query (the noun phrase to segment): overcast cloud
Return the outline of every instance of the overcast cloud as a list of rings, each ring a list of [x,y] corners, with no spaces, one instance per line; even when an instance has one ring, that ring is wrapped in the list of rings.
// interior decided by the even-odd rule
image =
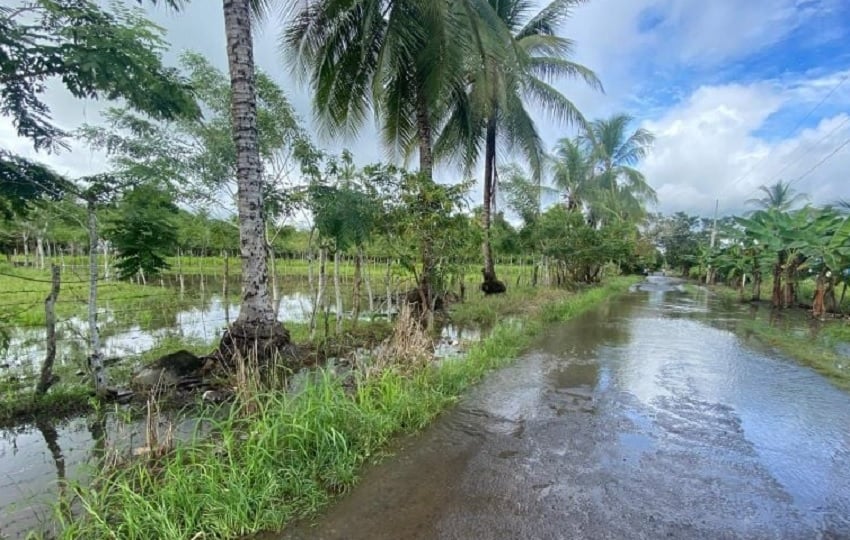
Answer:
[[[575,59],[598,72],[607,93],[597,93],[571,80],[558,85],[590,119],[624,111],[636,117],[635,127],[643,126],[657,134],[656,146],[642,168],[659,195],[659,210],[667,213],[679,210],[708,215],[719,198],[722,214],[739,211],[760,185],[788,179],[818,203],[850,198],[850,184],[844,180],[850,165],[850,135],[850,2],[840,0],[593,0],[578,8],[562,32],[577,42]],[[221,69],[226,69],[223,21],[219,0],[194,0],[182,14],[159,8],[148,9],[153,19],[165,28],[172,48],[167,60],[173,65],[183,50],[198,50]],[[256,59],[259,66],[279,81],[308,126],[312,126],[309,92],[293,82],[279,53],[275,25],[266,25],[256,36]],[[54,85],[48,97],[56,121],[70,130],[84,122],[97,123],[103,104],[75,101]],[[71,152],[37,157],[72,177],[105,170],[104,156],[74,144]],[[330,151],[350,148],[362,165],[384,157],[374,126],[367,125],[356,140],[318,140]],[[16,138],[7,119],[0,119],[0,134],[4,147],[33,157],[30,143]],[[538,115],[539,129],[549,145],[574,131]],[[443,167],[438,173],[445,182],[459,176],[459,172]]]

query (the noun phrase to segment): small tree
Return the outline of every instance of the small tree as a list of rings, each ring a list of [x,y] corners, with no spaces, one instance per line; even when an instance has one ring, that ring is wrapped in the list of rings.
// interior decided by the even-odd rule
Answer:
[[[167,193],[149,184],[143,184],[132,188],[123,196],[115,208],[104,232],[106,237],[116,248],[118,255],[117,267],[120,279],[126,279],[138,275],[155,275],[169,267],[165,257],[177,243],[177,232],[174,219],[178,209]]]

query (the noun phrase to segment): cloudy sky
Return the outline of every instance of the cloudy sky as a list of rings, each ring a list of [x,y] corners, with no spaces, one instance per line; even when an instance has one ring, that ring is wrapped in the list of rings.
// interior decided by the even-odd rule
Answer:
[[[597,71],[607,92],[597,93],[572,80],[558,85],[590,119],[625,111],[635,117],[635,127],[646,127],[658,137],[650,157],[640,166],[659,195],[658,210],[666,213],[680,210],[709,215],[718,199],[722,215],[743,209],[745,200],[757,195],[758,186],[786,179],[818,204],[850,197],[850,65],[850,0],[592,0],[577,8],[562,33],[577,42],[575,60]],[[220,0],[194,0],[182,14],[160,8],[150,8],[151,17],[165,28],[173,48],[166,59],[173,64],[182,50],[200,51],[222,69],[227,69]],[[276,24],[268,24],[257,33],[255,53],[258,65],[281,83],[307,124],[311,125],[310,91],[295,84],[278,53]],[[102,104],[77,102],[57,89],[47,96],[58,124],[71,130],[84,121],[97,123]],[[72,177],[105,169],[104,157],[76,145],[71,152],[39,157]],[[370,125],[355,140],[319,140],[320,144],[333,151],[349,147],[362,165],[383,158],[374,127]],[[0,137],[5,147],[32,156],[28,142],[15,139],[8,121],[0,118]],[[549,145],[573,131],[539,115],[539,130]],[[458,175],[456,171],[441,170],[444,180]]]

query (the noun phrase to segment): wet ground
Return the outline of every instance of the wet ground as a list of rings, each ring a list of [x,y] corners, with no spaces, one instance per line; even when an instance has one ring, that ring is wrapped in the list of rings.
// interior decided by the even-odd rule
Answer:
[[[125,408],[110,410],[105,414],[77,417],[55,422],[44,421],[39,423],[22,425],[14,429],[0,430],[0,539],[24,539],[32,531],[51,531],[61,493],[71,494],[75,483],[86,483],[92,474],[107,463],[126,458],[135,450],[145,446],[145,422]],[[481,339],[482,335],[479,330],[459,328],[449,325],[443,328],[434,353],[439,357],[449,359],[457,357],[473,342]],[[175,439],[186,440],[206,431],[192,416],[192,409],[164,411],[159,426],[160,438],[173,426]],[[198,321],[189,317],[186,321]]]
[[[530,352],[508,368],[493,374],[424,433],[404,440],[394,457],[366,471],[360,484],[314,523],[302,523],[287,532],[263,538],[308,539],[465,539],[850,538],[850,397],[816,373],[769,352],[750,349],[725,328],[750,315],[746,308],[718,305],[704,293],[687,294],[666,278],[651,278],[639,290],[568,323],[551,327]]]

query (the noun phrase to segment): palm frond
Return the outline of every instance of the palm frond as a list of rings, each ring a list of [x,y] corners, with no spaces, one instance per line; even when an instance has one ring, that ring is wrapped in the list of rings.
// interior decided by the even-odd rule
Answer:
[[[578,5],[582,4],[585,0],[554,0],[540,11],[537,15],[530,19],[525,25],[517,34],[517,38],[522,38],[528,35],[537,34],[551,35],[555,33],[559,25],[563,23],[570,15],[573,8]]]

